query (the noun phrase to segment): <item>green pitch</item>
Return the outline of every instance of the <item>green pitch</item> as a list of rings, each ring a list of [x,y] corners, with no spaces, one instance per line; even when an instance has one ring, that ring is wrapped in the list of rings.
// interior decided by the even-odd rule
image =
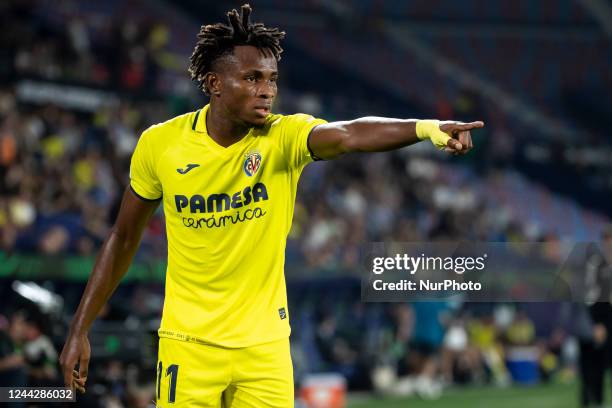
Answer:
[[[484,388],[459,388],[446,390],[440,399],[431,401],[422,400],[418,398],[388,398],[350,397],[348,407],[353,408],[518,408],[575,408],[579,407],[578,384],[573,384],[561,384],[541,385],[530,387],[514,387],[503,389],[490,387]]]

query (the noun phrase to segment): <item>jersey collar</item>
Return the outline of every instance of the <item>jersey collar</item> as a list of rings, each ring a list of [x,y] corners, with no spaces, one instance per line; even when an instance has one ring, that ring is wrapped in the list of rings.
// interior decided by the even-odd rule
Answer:
[[[192,125],[192,130],[199,133],[203,133],[207,134],[206,122],[206,118],[207,112],[209,108],[209,103],[201,109],[196,112]]]
[[[199,134],[200,134],[202,142],[213,152],[222,156],[226,156],[231,154],[243,146],[251,141],[252,137],[253,129],[250,129],[247,135],[236,143],[226,147],[221,146],[213,140],[207,130],[206,123],[206,116],[210,105],[208,104],[196,112],[192,125],[192,130]]]

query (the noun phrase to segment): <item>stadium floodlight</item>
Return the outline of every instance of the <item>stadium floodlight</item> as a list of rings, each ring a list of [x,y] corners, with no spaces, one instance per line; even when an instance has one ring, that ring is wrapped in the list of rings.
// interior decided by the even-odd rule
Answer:
[[[28,282],[14,281],[11,288],[20,295],[37,305],[43,313],[50,313],[54,315],[60,315],[63,305],[63,300],[60,296],[41,286],[33,282]]]

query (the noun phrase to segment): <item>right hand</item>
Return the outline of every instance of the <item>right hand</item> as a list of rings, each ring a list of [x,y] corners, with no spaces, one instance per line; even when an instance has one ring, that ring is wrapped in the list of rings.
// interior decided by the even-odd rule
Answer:
[[[71,332],[67,339],[59,359],[62,371],[65,386],[83,393],[85,392],[85,384],[88,374],[88,367],[91,353],[90,344],[86,333],[82,334],[75,334]],[[77,372],[75,369],[77,362],[79,365],[79,369]]]
[[[453,121],[441,121],[439,127],[440,130],[450,136],[450,139],[439,138],[437,143],[432,138],[432,143],[446,152],[455,155],[462,155],[467,153],[473,148],[473,144],[470,131],[474,129],[484,128],[484,122],[480,121],[466,123]]]

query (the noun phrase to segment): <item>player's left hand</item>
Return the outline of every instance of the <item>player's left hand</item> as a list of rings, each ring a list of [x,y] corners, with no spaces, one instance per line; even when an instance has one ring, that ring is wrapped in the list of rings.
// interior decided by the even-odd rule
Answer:
[[[441,121],[439,126],[440,130],[448,134],[451,138],[447,141],[447,145],[443,150],[448,153],[454,155],[462,155],[468,153],[473,147],[470,131],[473,129],[483,128],[485,124],[481,121],[477,121],[468,123],[452,121]]]
[[[78,371],[77,370],[73,370],[72,384],[75,389],[81,393],[85,393],[85,384],[86,380],[85,378],[81,378]]]

